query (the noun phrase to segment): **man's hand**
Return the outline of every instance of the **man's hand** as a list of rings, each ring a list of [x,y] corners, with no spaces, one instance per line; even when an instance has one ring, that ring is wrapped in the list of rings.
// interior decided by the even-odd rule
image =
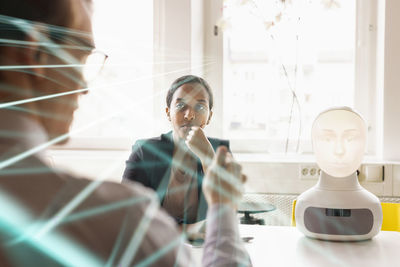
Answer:
[[[208,140],[203,131],[200,127],[193,126],[189,132],[186,138],[185,142],[188,148],[200,159],[203,166],[203,169],[205,173],[211,163],[215,153],[210,142]]]
[[[222,146],[217,149],[216,154],[205,176],[203,184],[203,191],[206,199],[209,205],[214,204],[229,204],[236,210],[243,193],[243,184],[247,177],[241,173],[242,168],[241,165],[236,162],[228,151],[226,147]]]

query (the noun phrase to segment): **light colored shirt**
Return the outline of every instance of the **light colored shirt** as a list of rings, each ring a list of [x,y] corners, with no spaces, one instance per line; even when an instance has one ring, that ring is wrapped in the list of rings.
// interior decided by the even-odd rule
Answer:
[[[40,125],[20,114],[0,109],[0,151],[2,167],[0,173],[0,266],[29,266],[33,264],[37,266],[129,266],[133,265],[154,266],[194,266],[195,264],[188,248],[184,243],[185,237],[178,230],[174,221],[160,208],[155,193],[139,184],[125,185],[109,182],[77,178],[47,166],[40,157],[40,151],[27,156],[23,153],[30,151],[46,142],[47,137]],[[239,237],[235,211],[225,206],[210,205],[207,216],[207,230],[202,266],[246,266],[250,264],[248,255]]]

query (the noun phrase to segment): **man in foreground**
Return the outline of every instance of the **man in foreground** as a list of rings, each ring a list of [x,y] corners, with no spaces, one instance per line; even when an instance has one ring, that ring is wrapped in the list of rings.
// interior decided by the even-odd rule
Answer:
[[[195,264],[188,248],[183,242],[185,238],[177,229],[174,221],[160,209],[154,193],[135,183],[130,186],[78,178],[48,167],[43,161],[43,150],[51,144],[66,142],[74,111],[78,108],[78,96],[87,92],[83,71],[86,59],[91,56],[94,46],[91,27],[91,0],[5,0],[0,3],[0,219],[0,266],[129,266],[137,264],[143,266],[190,266]],[[250,265],[249,258],[239,238],[235,209],[237,201],[240,197],[242,181],[241,168],[232,158],[225,148],[220,147],[205,177],[203,190],[209,206],[207,217],[207,228],[203,259],[203,266]]]

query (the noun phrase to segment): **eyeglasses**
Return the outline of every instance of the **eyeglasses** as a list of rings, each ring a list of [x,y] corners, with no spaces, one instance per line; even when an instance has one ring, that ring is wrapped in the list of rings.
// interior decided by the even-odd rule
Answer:
[[[85,82],[91,82],[100,74],[104,67],[106,61],[109,56],[103,52],[88,46],[64,45],[56,45],[52,44],[48,47],[52,47],[48,53],[54,56],[63,62],[59,65],[51,65],[52,68],[72,68],[76,74],[80,76],[82,75]],[[80,54],[80,55],[70,52],[75,50],[84,51],[84,55]],[[53,49],[56,48],[57,50]]]
[[[100,51],[95,49],[87,56],[85,63],[83,67],[82,72],[84,78],[86,82],[90,82],[92,81],[100,74],[104,67],[104,65],[108,57],[109,56]]]

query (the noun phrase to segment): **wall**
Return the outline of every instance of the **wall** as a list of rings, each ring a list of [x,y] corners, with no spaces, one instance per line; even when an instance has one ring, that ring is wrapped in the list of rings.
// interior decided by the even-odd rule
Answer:
[[[168,121],[165,116],[165,98],[167,90],[173,81],[177,78],[183,75],[190,74],[204,76],[204,72],[208,70],[209,62],[214,61],[204,54],[204,31],[203,0],[192,0],[188,1],[176,0],[155,0],[154,11],[154,64],[154,88],[153,92],[155,96],[153,113],[162,115],[155,118],[157,127],[154,132],[164,132],[170,129]]]
[[[400,61],[400,32],[399,28],[400,22],[400,1],[396,0],[386,0],[385,14],[384,51],[384,59],[383,86],[384,90],[383,103],[383,158],[386,160],[400,160],[400,142],[399,138],[400,128],[400,104],[400,75],[399,71]]]
[[[78,176],[96,180],[101,179],[117,182],[119,183],[122,179],[122,175],[125,168],[125,161],[129,158],[130,151],[108,151],[88,150],[84,151],[70,150],[53,150],[46,151],[46,159],[48,163],[54,167],[70,172]]]
[[[317,182],[317,176],[312,179],[299,179],[301,166],[309,166],[315,162],[308,160],[299,161],[277,160],[267,162],[263,160],[264,156],[256,155],[235,154],[236,159],[243,165],[243,172],[249,177],[245,187],[247,193],[263,193],[286,194],[300,194],[312,186]],[[123,172],[125,168],[125,163],[131,151],[97,151],[49,150],[47,158],[53,166],[68,170],[78,175],[94,179],[104,179],[117,182],[121,181]],[[384,165],[384,179],[380,182],[367,182],[361,173],[361,184],[368,190],[379,196],[400,196],[400,163],[367,162],[371,164]]]
[[[154,66],[153,70],[154,74],[154,87],[153,91],[154,99],[153,113],[161,115],[154,117],[156,121],[154,124],[157,128],[153,132],[165,132],[170,129],[168,121],[165,115],[165,99],[167,90],[172,82],[177,78],[183,75],[191,73],[192,65],[192,44],[191,40],[192,28],[192,17],[191,12],[184,12],[191,10],[191,1],[173,0],[163,1],[165,0],[155,0],[154,9],[154,23],[155,27],[154,32]]]
[[[220,75],[222,72],[222,52],[222,33],[220,29],[216,36],[215,33],[215,27],[218,19],[222,17],[223,0],[204,0],[204,10],[206,11],[204,14],[204,55],[208,60],[212,61],[212,65],[207,67],[208,71],[205,72],[205,78],[213,89],[214,98],[213,119],[212,117],[213,122],[205,129],[210,136],[222,137],[223,126],[222,122],[223,120],[222,101],[223,97],[222,86],[222,76]]]

